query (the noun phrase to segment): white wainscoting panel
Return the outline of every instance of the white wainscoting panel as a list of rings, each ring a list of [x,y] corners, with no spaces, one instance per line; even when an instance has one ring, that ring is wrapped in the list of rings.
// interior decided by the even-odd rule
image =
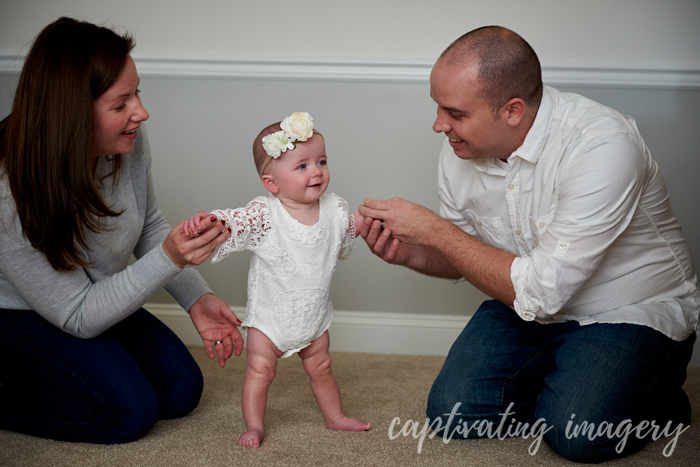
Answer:
[[[328,81],[383,82],[408,83],[413,82],[428,82],[433,63],[370,62],[350,61],[294,61],[185,59],[135,58],[140,77],[169,78],[241,78],[278,79],[282,76],[286,79],[308,79]],[[700,89],[700,70],[668,69],[642,69],[599,67],[542,66],[543,80],[547,85],[596,86],[634,88]],[[0,74],[18,74],[23,62],[23,56],[0,55]]]

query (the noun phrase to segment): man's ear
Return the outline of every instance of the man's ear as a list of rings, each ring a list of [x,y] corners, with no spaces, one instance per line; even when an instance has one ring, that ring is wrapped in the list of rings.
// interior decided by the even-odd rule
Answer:
[[[263,185],[267,190],[273,194],[277,194],[279,191],[279,189],[276,184],[273,177],[272,176],[268,174],[264,174],[261,179],[261,181]]]
[[[506,122],[509,126],[514,127],[518,126],[521,121],[524,117],[526,109],[526,105],[522,98],[512,98],[502,109],[502,111]]]

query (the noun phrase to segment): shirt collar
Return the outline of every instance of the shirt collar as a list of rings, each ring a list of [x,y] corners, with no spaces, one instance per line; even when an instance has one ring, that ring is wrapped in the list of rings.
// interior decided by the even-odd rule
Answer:
[[[523,143],[510,157],[518,157],[533,164],[537,163],[544,149],[545,144],[550,128],[552,109],[553,106],[551,92],[548,86],[544,86],[542,99],[536,116],[532,126],[528,132]],[[478,170],[491,174],[503,175],[508,169],[509,163],[494,159],[478,159],[471,161]]]
[[[535,119],[532,126],[528,132],[523,143],[510,157],[516,156],[533,164],[537,163],[543,151],[548,135],[550,128],[552,109],[552,99],[549,87],[544,86],[541,102]]]

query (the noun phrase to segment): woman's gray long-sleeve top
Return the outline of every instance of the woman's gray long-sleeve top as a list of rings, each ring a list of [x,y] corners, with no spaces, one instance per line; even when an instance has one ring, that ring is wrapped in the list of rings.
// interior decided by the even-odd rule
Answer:
[[[124,211],[119,217],[101,219],[105,228],[98,233],[87,232],[87,251],[80,251],[92,266],[65,272],[52,269],[44,254],[34,249],[22,232],[6,175],[0,173],[0,309],[20,309],[33,310],[63,331],[82,338],[93,338],[128,316],[144,304],[160,288],[164,287],[186,311],[203,295],[212,292],[194,267],[178,268],[165,254],[161,244],[171,228],[158,209],[151,176],[151,160],[147,134],[142,124],[133,152],[122,157],[122,167],[118,177],[110,176],[103,180],[100,191],[106,204],[116,211]],[[111,172],[112,157],[99,157],[97,169],[99,177]],[[132,265],[128,264],[132,254],[138,259]]]

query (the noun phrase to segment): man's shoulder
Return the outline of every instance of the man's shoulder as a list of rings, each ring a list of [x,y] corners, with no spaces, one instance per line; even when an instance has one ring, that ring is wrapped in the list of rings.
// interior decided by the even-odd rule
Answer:
[[[636,133],[636,127],[633,119],[602,103],[582,95],[570,92],[563,92],[547,86],[547,90],[551,104],[551,113],[553,121],[560,126],[562,130],[568,129],[585,134],[590,134],[600,132],[617,132]]]

